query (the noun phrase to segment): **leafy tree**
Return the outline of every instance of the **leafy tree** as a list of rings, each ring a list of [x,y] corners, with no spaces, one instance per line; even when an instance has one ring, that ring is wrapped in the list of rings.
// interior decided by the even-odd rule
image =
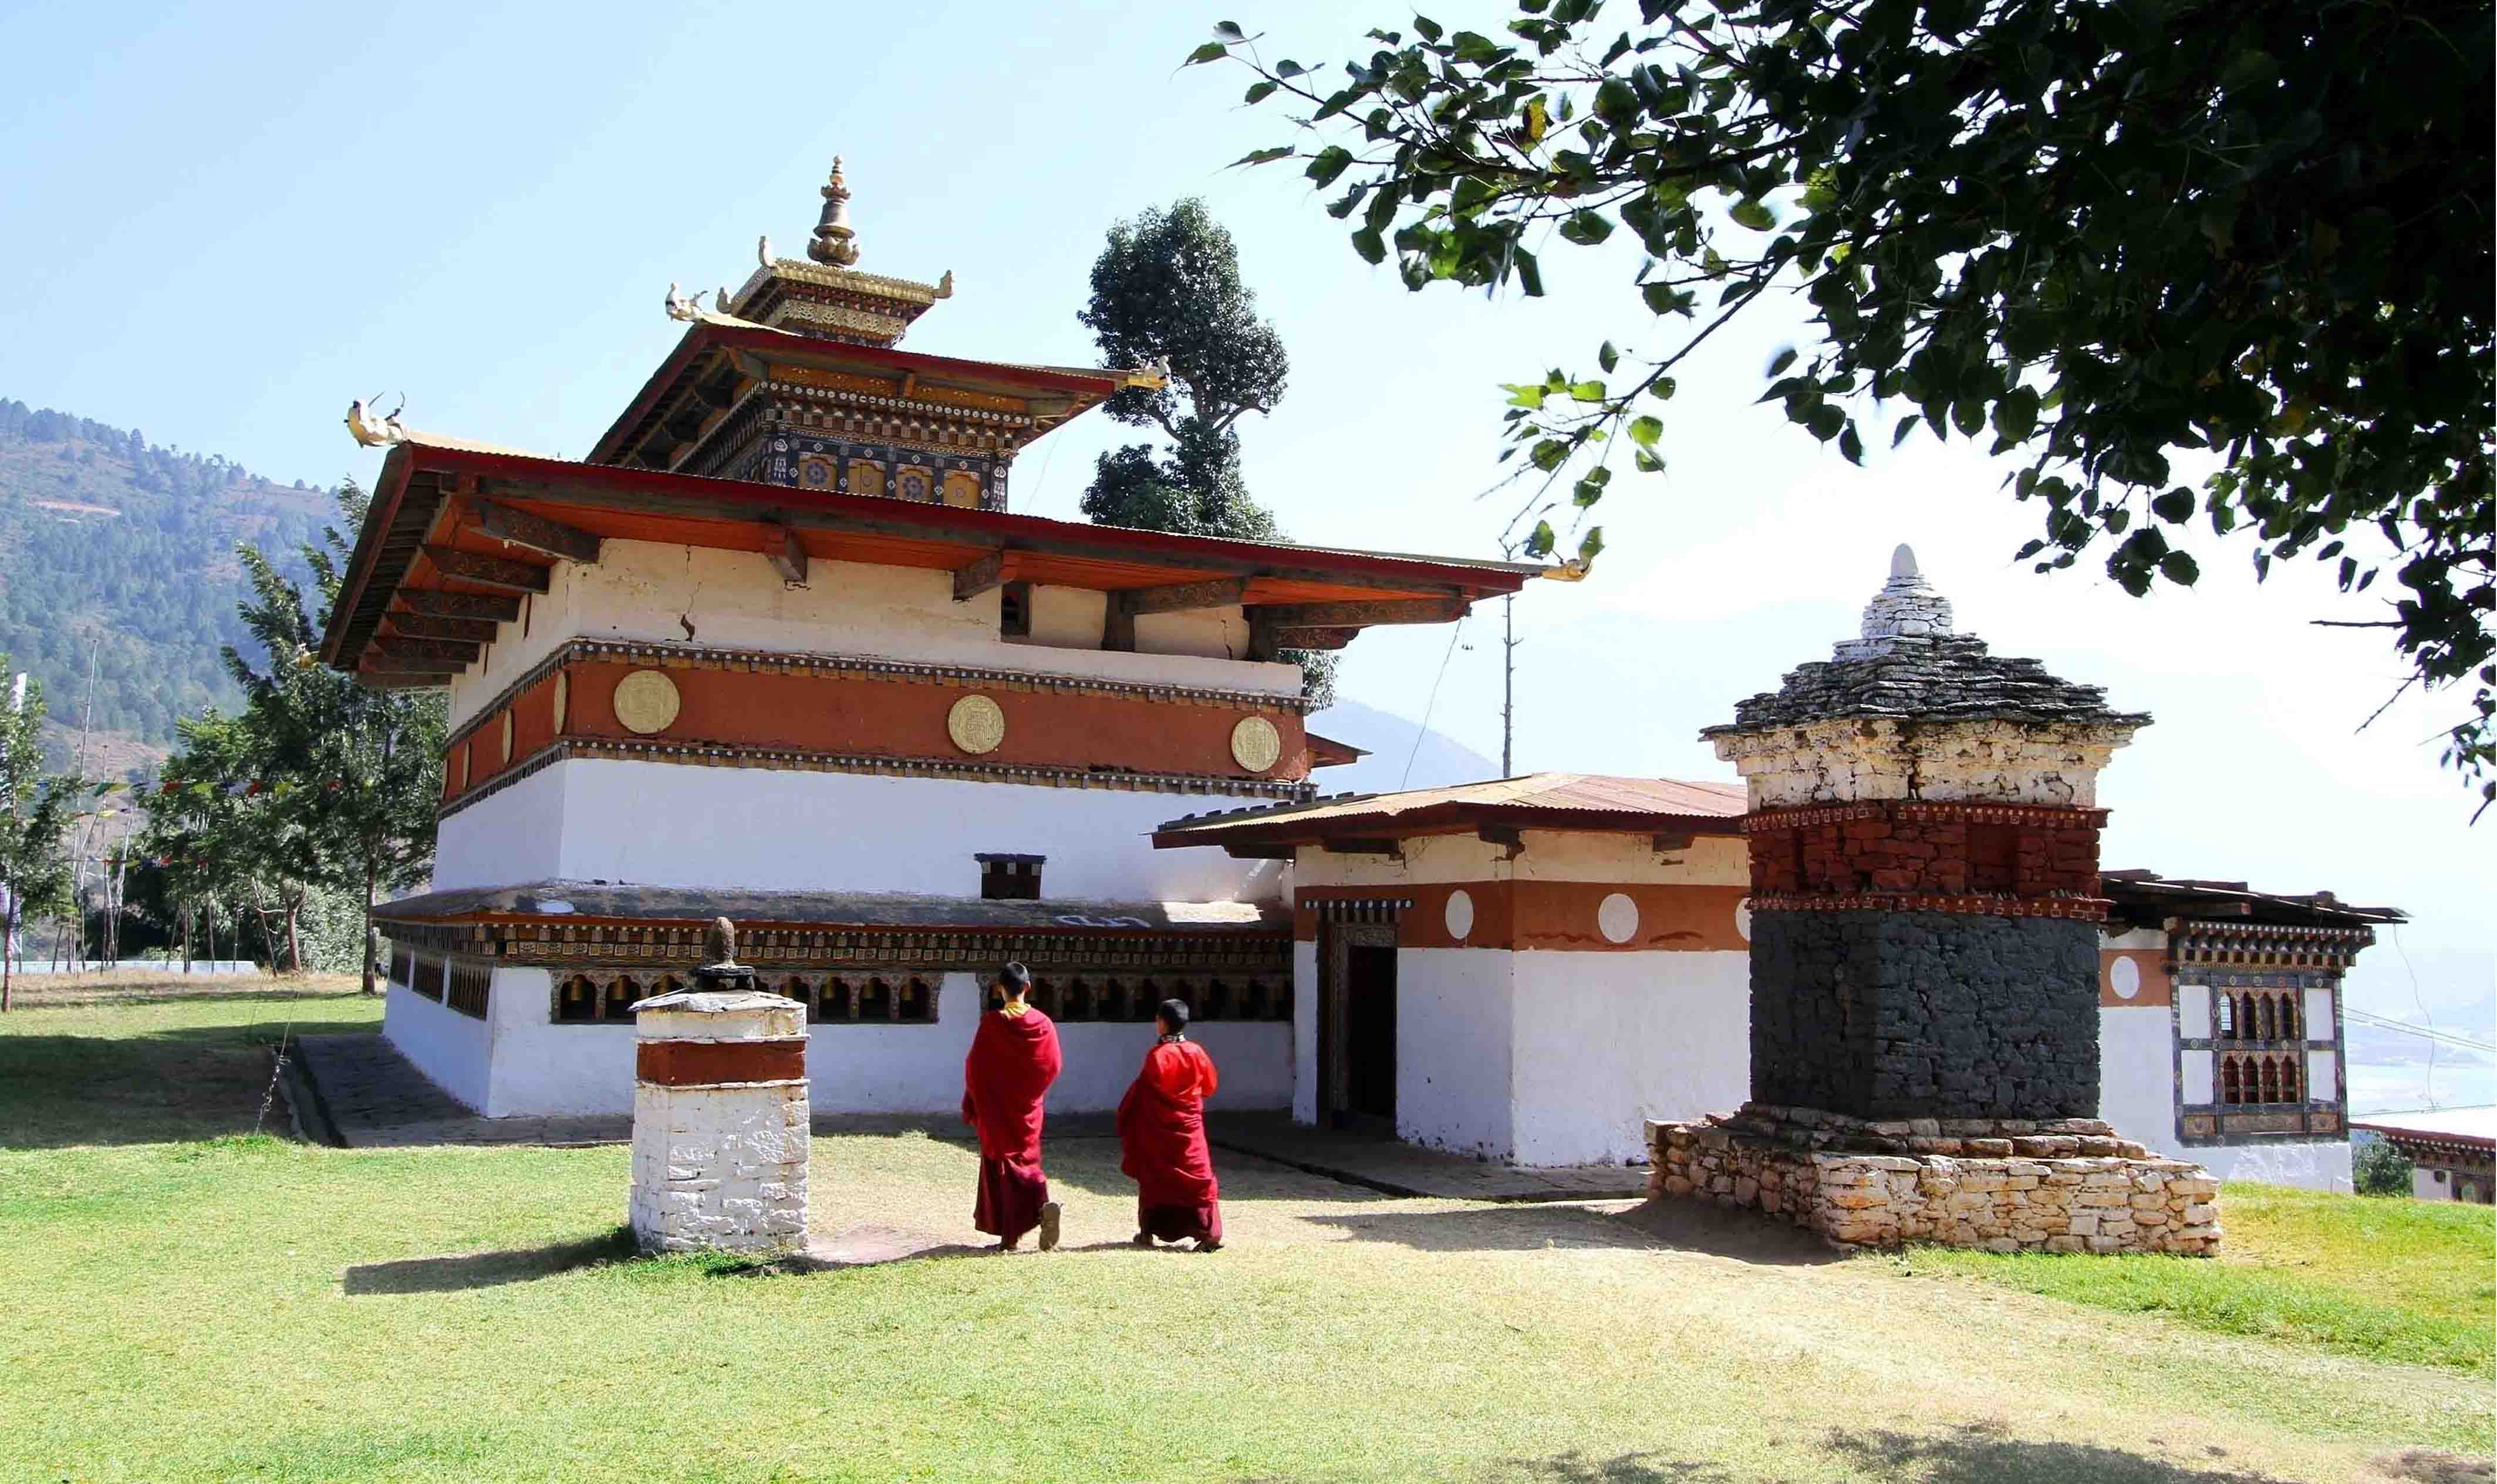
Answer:
[[[40,687],[29,681],[20,693],[9,679],[8,656],[0,654],[0,1013],[10,1009],[16,925],[37,913],[68,907],[72,885],[72,864],[63,843],[77,791],[75,779],[44,774],[41,731],[46,710]]]
[[[2352,1154],[2354,1184],[2356,1194],[2374,1196],[2410,1196],[2413,1192],[2414,1163],[2386,1141],[2376,1139],[2353,1144]]]
[[[1237,422],[1249,411],[1271,412],[1285,391],[1289,361],[1278,334],[1257,313],[1254,294],[1241,281],[1235,241],[1199,200],[1187,199],[1113,225],[1090,275],[1090,300],[1078,319],[1092,332],[1106,364],[1167,366],[1169,379],[1161,389],[1129,388],[1104,403],[1106,413],[1124,424],[1158,427],[1171,441],[1168,450],[1133,444],[1101,456],[1080,508],[1095,523],[1254,541],[1284,540],[1271,513],[1250,498],[1240,473]],[[1332,703],[1337,654],[1286,649],[1279,657],[1301,665],[1309,691],[1320,707]]]
[[[1512,387],[1510,454],[1582,512],[1600,503],[1623,444],[1638,470],[1659,472],[1676,366],[1763,299],[1809,303],[1811,340],[1773,361],[1765,398],[1855,462],[1885,401],[1895,443],[1922,425],[2021,459],[2010,491],[2043,508],[2043,532],[2021,554],[2062,568],[2104,538],[2107,572],[2131,593],[2198,575],[2170,534],[2194,520],[2249,544],[2256,572],[2300,554],[2326,561],[2353,595],[2392,575],[2377,616],[2339,621],[2389,630],[2417,683],[2476,685],[2445,756],[2497,801],[2491,633],[2492,189],[2492,10],[2485,0],[1641,0],[1626,26],[1601,18],[1599,0],[1519,0],[1500,38],[1413,18],[1328,85],[1296,61],[1266,62],[1227,21],[1188,60],[1239,59],[1259,75],[1246,97],[1307,106],[1301,127],[1332,136],[1304,166],[1372,264],[1394,252],[1403,281],[1543,290],[1539,250],[1629,237],[1642,249],[1626,332],[1663,337],[1648,355],[1604,343],[1592,372],[1556,370]],[[1258,164],[1302,153],[1286,143],[1246,157]],[[1528,549],[1549,552],[1558,538],[1545,520]]]
[[[370,691],[313,658],[319,629],[304,610],[302,589],[247,543],[237,549],[252,594],[240,607],[242,620],[264,654],[258,664],[229,644],[224,662],[246,698],[240,714],[230,719],[211,713],[182,726],[183,749],[167,765],[162,823],[166,853],[194,861],[203,888],[244,886],[255,895],[273,890],[284,906],[291,963],[304,963],[298,928],[306,894],[314,886],[355,892],[363,903],[366,928],[379,894],[415,885],[430,871],[445,711],[436,694]],[[332,526],[300,552],[326,613],[335,602],[350,543]],[[351,528],[362,524],[366,497],[351,484],[338,490],[338,503]],[[363,988],[372,994],[375,968],[366,957]]]

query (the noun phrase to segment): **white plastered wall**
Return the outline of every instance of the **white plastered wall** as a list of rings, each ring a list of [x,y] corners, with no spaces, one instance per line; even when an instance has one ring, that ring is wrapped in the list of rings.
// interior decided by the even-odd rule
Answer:
[[[2176,1148],[2176,1099],[2179,1074],[2170,1007],[2159,1006],[2101,1007],[2101,1087],[2099,1116],[2123,1136],[2167,1152]],[[2210,1083],[2210,1054],[2204,1050],[2185,1053],[2186,1074],[2198,1075],[2205,1089]]]
[[[1398,953],[1398,1133],[1412,1142],[1528,1164],[1619,1161],[1642,1156],[1644,1118],[1687,1118],[1740,1105],[1748,1089],[1749,955],[1741,952],[1573,952],[1407,947]],[[1528,830],[1519,856],[1470,835],[1420,837],[1403,841],[1402,857],[1298,851],[1292,876],[1300,886],[1379,888],[1507,880],[1741,886],[1749,881],[1748,853],[1738,837],[1699,837],[1686,849],[1659,855],[1647,836]],[[1316,947],[1296,944],[1296,1005],[1303,1024],[1293,1116],[1304,1122],[1315,1121]]]
[[[551,974],[545,969],[496,969],[486,1023],[452,1017],[491,1035],[490,1087],[486,1085],[487,1055],[482,1034],[473,1050],[453,1049],[418,1065],[446,1089],[490,1116],[627,1114],[632,1108],[636,1051],[633,1026],[551,1023]],[[952,1115],[960,1110],[963,1066],[979,1015],[979,989],[967,972],[943,975],[935,1024],[810,1026],[807,1062],[812,1109],[818,1115],[852,1113]],[[1100,1113],[1116,1109],[1154,1038],[1151,1024],[1067,1024],[1059,1027],[1065,1065],[1047,1101],[1054,1113]],[[1290,1103],[1292,1026],[1277,1022],[1203,1022],[1189,1031],[1215,1058],[1221,1081],[1213,1108],[1280,1110]]]
[[[1298,666],[1231,658],[1246,648],[1247,627],[1238,608],[1139,617],[1135,652],[1100,650],[1099,603],[1091,603],[1089,628],[1072,599],[1034,604],[1048,623],[1030,642],[1008,643],[999,632],[998,588],[957,604],[948,572],[842,562],[812,562],[806,588],[788,589],[757,553],[610,539],[595,565],[558,562],[550,574],[550,590],[529,600],[528,633],[517,623],[503,625],[478,666],[456,678],[449,689],[449,721],[456,730],[528,668],[572,637],[808,653],[834,653],[1296,695],[1304,682]]]
[[[1304,1124],[1314,1124],[1317,1118],[1316,1020],[1317,998],[1316,944],[1295,939],[1292,950],[1293,1000],[1291,1066],[1293,1080],[1290,1104],[1293,1120]]]
[[[395,982],[386,991],[383,1032],[387,1040],[433,1083],[468,1108],[484,1110],[488,1105],[491,1038],[490,1023],[458,1013]]]
[[[1514,1148],[1512,954],[1498,950],[1406,948],[1397,953],[1396,1057],[1396,1121],[1398,1136],[1416,1144],[1497,1159],[1509,1158]]]
[[[1750,955],[1722,951],[1620,953],[1527,951],[1505,956],[1514,960],[1514,1161],[1527,1166],[1624,1162],[1645,1155],[1643,1120],[1694,1120],[1704,1113],[1736,1109],[1749,1095]]]
[[[1155,851],[1146,837],[1162,822],[1208,804],[1204,796],[822,773],[710,768],[646,761],[566,758],[443,821],[434,889],[512,885],[555,878],[667,886],[977,896],[977,851],[1044,855],[1044,898],[1113,900],[1273,900],[1282,892],[1283,863],[1233,860],[1217,851]]]

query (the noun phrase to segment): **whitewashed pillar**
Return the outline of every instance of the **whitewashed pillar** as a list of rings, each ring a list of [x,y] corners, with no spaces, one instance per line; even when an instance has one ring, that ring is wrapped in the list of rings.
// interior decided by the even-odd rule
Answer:
[[[637,1058],[630,1219],[638,1246],[646,1252],[708,1249],[769,1252],[803,1247],[807,1237],[809,1110],[804,1010],[795,1000],[747,990],[682,992],[643,1000],[637,1007]]]

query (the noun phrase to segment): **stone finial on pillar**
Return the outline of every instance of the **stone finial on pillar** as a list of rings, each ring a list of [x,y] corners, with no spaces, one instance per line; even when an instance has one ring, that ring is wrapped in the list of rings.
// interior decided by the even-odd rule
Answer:
[[[783,996],[760,993],[694,991],[656,996],[637,1003],[637,1062],[629,1216],[636,1242],[644,1251],[712,1249],[768,1253],[801,1247],[806,1241],[810,1106],[806,1062],[807,1041],[801,1005]]]

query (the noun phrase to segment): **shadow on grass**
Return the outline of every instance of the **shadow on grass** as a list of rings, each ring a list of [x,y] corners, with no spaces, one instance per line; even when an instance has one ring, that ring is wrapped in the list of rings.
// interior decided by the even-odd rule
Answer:
[[[2017,1484],[2071,1481],[2092,1484],[2290,1484],[2286,1479],[2262,1470],[2230,1466],[2225,1449],[2200,1444],[2191,1450],[2203,1456],[2193,1463],[2177,1462],[2098,1444],[2021,1439],[1999,1425],[1976,1423],[1937,1435],[1916,1435],[1881,1430],[1850,1434],[1834,1430],[1825,1440],[1825,1447],[1868,1471],[1870,1478],[1932,1484]]]
[[[366,1030],[367,1023],[274,1016],[252,1024],[180,1027],[122,1036],[0,1034],[0,1148],[18,1150],[176,1142],[253,1130],[270,1079],[270,1050],[282,1037]],[[286,1132],[289,1124],[283,1104],[271,1108],[263,1131]]]
[[[454,1292],[531,1281],[580,1268],[627,1259],[636,1255],[631,1229],[620,1226],[591,1237],[531,1248],[509,1249],[356,1265],[343,1270],[342,1290],[349,1297]]]
[[[1395,1243],[1421,1250],[1469,1251],[1522,1251],[1602,1247],[1661,1247],[1706,1254],[1756,1265],[1813,1266],[1843,1261],[1845,1256],[1801,1231],[1752,1215],[1686,1202],[1659,1200],[1615,1214],[1569,1205],[1516,1204],[1434,1212],[1386,1210],[1309,1218],[1316,1224],[1340,1227],[1353,1240]]]

